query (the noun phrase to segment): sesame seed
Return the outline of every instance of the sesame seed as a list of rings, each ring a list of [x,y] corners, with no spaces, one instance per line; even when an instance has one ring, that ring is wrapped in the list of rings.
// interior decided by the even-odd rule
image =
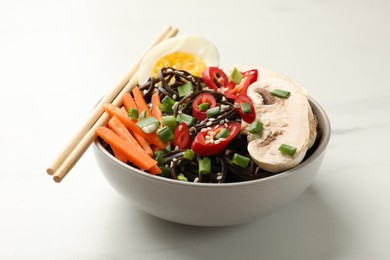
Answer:
[[[215,120],[215,118],[209,118],[208,121],[211,122]]]
[[[183,127],[183,125],[179,125],[178,130],[181,131],[182,131]]]
[[[210,140],[206,140],[205,142],[206,144],[210,143]]]
[[[226,118],[225,121],[226,123],[230,122],[230,120]]]
[[[198,183],[199,182],[199,178],[197,176],[194,180],[195,183]]]
[[[179,147],[177,146],[176,145],[174,149],[176,150],[179,150]]]
[[[174,161],[171,161],[170,166],[170,168],[173,168],[174,164]]]
[[[221,125],[223,125],[224,124],[224,120],[222,120],[218,123]]]
[[[175,101],[177,97],[177,96],[175,93],[172,97]]]
[[[224,125],[227,129],[228,125],[226,122]]]
[[[188,130],[191,132],[196,132],[196,128],[194,127],[192,127]]]
[[[212,122],[208,122],[207,121],[206,126],[211,126],[212,124]]]
[[[218,140],[216,140],[215,139],[214,144],[219,144],[220,142],[219,138]]]
[[[222,176],[217,176],[217,180],[221,180],[222,178]]]
[[[226,150],[225,153],[225,155],[229,155],[230,154],[230,150]]]
[[[221,176],[222,174],[222,172],[219,172],[218,171],[217,176]]]
[[[199,131],[204,132],[208,131],[208,129],[207,128],[203,128]]]
[[[143,95],[146,95],[148,91],[147,90],[143,90]]]
[[[222,137],[217,140],[220,140],[221,142],[227,139]]]
[[[175,162],[177,161],[177,158],[173,158],[172,161]]]

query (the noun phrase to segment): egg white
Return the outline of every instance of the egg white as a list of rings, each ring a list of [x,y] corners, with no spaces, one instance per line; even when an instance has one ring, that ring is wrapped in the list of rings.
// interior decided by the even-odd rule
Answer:
[[[212,66],[218,66],[219,62],[219,54],[217,49],[215,45],[208,40],[202,37],[196,36],[182,36],[168,39],[157,45],[150,50],[145,56],[141,63],[137,73],[138,81],[139,85],[145,83],[152,74],[153,69],[156,62],[163,57],[171,53],[176,52],[182,52],[189,53],[193,55],[201,58],[207,67]]]

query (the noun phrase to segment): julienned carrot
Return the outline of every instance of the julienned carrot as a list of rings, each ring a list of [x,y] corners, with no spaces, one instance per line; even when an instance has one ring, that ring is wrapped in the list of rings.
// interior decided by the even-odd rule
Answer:
[[[153,157],[154,153],[152,148],[151,148],[149,144],[143,137],[136,133],[133,133],[134,136],[138,145],[140,145],[140,146],[149,156]],[[124,107],[121,107],[121,112],[122,110],[125,116],[127,115],[127,113]],[[125,130],[131,134],[123,124],[124,123],[121,123],[125,129]],[[120,122],[119,118],[118,121]]]
[[[162,125],[162,121],[161,116],[162,118],[162,113],[159,107],[160,102],[161,103],[160,99],[160,95],[156,92],[157,93],[153,93],[151,99],[152,106],[152,110],[151,112],[153,117],[154,117],[161,122],[161,126]]]
[[[123,101],[123,104],[126,110],[127,112],[129,108],[137,108],[137,106],[133,98],[130,93],[126,92],[127,93],[124,93],[122,97]]]
[[[106,112],[111,116],[112,116],[116,115],[118,118],[134,136],[138,135],[142,137],[148,142],[157,146],[158,147],[162,148],[167,146],[167,143],[163,143],[157,135],[156,133],[147,134],[142,131],[127,115],[123,113],[123,111],[119,108],[113,105],[113,104],[108,103],[103,106],[103,107]]]
[[[126,156],[125,156],[118,150],[112,147],[111,147],[113,151],[114,155],[116,158],[124,163],[127,163],[127,159]]]
[[[152,115],[150,110],[140,90],[138,86],[136,86],[132,91],[134,98],[134,100],[136,104],[138,109],[139,114],[140,116],[143,111],[146,111],[146,116],[150,116]]]
[[[96,131],[97,135],[99,136],[107,143],[113,148],[117,150],[125,156],[129,161],[142,170],[147,170],[152,169],[153,172],[159,171],[154,167],[158,164],[154,159],[149,156],[141,149],[133,145],[129,142],[124,140],[112,131],[106,127],[99,127]],[[158,174],[157,172],[153,174]],[[160,172],[161,174],[161,169]]]
[[[112,130],[123,139],[128,141],[130,142],[134,145],[140,147],[138,148],[142,148],[137,141],[128,130],[124,125],[117,117],[118,116],[112,116],[108,123],[109,128]]]
[[[149,169],[149,173],[157,175],[157,174],[161,174],[162,172],[162,170],[157,166],[159,165],[155,165],[153,166]]]

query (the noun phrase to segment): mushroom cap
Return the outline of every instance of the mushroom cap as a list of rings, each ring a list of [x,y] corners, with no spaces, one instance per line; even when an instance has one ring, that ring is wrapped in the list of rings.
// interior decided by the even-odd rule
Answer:
[[[307,96],[307,91],[287,78],[262,69],[259,73],[259,80],[249,86],[247,94],[253,101],[256,112],[256,118],[265,124],[262,133],[258,134],[251,134],[247,132],[247,126],[243,125],[242,131],[248,133],[248,150],[251,157],[260,168],[272,172],[280,172],[291,168],[299,164],[303,159],[308,149],[313,145],[316,135],[316,123]],[[286,99],[275,97],[271,105],[264,96],[264,92],[270,92],[275,89],[281,89],[290,92],[290,96]],[[279,150],[280,144],[287,144],[297,148],[296,152],[293,156],[282,154]]]

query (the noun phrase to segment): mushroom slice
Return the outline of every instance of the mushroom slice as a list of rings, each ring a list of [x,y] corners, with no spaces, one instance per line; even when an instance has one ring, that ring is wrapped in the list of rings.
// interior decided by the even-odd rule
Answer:
[[[271,78],[258,81],[249,86],[247,94],[253,101],[256,112],[257,119],[264,123],[264,128],[261,134],[248,134],[248,150],[251,157],[261,169],[271,172],[280,172],[291,168],[299,164],[303,159],[308,149],[312,144],[313,136],[315,139],[315,133],[313,133],[313,123],[314,119],[308,99],[306,90],[289,80],[280,78]],[[290,96],[286,99],[273,96],[273,100],[268,97],[269,92],[276,89],[286,90],[290,92]],[[281,144],[287,144],[296,148],[296,153],[292,156],[283,154],[278,150]]]

